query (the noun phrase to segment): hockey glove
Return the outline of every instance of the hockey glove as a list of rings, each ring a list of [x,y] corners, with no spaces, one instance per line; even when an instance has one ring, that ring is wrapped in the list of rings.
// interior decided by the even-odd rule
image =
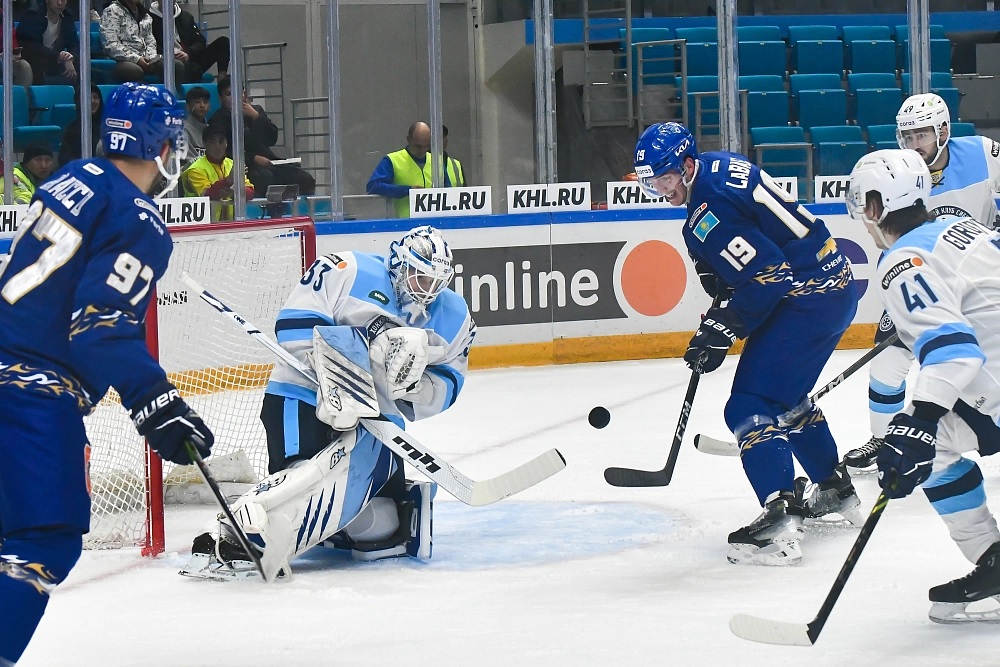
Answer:
[[[385,388],[391,399],[395,401],[416,390],[429,360],[428,354],[429,346],[427,332],[423,329],[407,327],[396,327],[383,332],[370,341],[369,354],[373,368],[377,366],[384,371],[386,382]]]
[[[884,438],[886,444],[881,447],[877,456],[878,478],[880,486],[887,490],[893,479],[897,480],[895,490],[890,496],[894,498],[902,498],[908,496],[918,486],[929,478],[936,449],[936,434],[939,416],[921,414],[920,417],[933,417],[929,419],[923,419],[904,413],[899,413],[891,421]]]
[[[729,350],[737,339],[744,336],[744,327],[738,316],[726,308],[711,308],[703,318],[700,326],[691,340],[683,358],[690,369],[705,373],[716,370],[722,363]]]
[[[187,405],[174,385],[165,380],[153,388],[130,414],[136,429],[148,442],[162,459],[181,465],[193,464],[183,443],[190,440],[202,457],[208,457],[215,438],[199,415]]]
[[[695,260],[695,269],[705,292],[713,299],[718,298],[722,301],[727,301],[732,297],[733,289],[705,263]]]

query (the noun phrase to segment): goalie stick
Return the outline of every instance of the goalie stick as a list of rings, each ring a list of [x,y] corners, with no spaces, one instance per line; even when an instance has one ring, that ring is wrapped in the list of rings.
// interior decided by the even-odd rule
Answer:
[[[852,547],[833,585],[815,618],[807,624],[803,624],[770,620],[744,614],[734,615],[730,620],[730,629],[737,637],[756,642],[781,645],[804,646],[814,645],[819,636],[865,547],[889,500],[889,496],[896,487],[893,479],[888,489],[881,492]]]
[[[566,462],[558,450],[550,449],[518,467],[487,480],[473,480],[424,446],[415,438],[385,418],[373,419],[361,419],[360,423],[389,449],[402,457],[422,473],[460,501],[471,506],[488,505],[530,488],[565,468]],[[299,360],[206,290],[185,272],[181,278],[200,298],[239,326],[248,334],[286,363],[318,386],[318,379],[313,368]]]
[[[670,483],[693,404],[701,373],[700,362],[692,371],[676,427],[666,463],[663,469],[655,471],[648,471],[630,468],[614,467],[607,468],[604,473],[605,480],[610,485],[620,487],[638,487],[665,486]],[[718,307],[722,301],[722,297],[718,296],[713,299],[712,308]]]
[[[237,522],[227,501],[217,482],[195,446],[189,441],[185,441],[185,448],[192,461],[196,464],[206,484],[211,490],[229,523],[229,528],[241,546],[249,556],[265,582],[270,582],[274,579],[268,577],[263,566],[257,549],[252,546],[242,526]]]
[[[810,397],[810,401],[814,403],[848,378],[888,347],[895,343],[898,339],[898,332],[894,334],[874,347],[836,377],[817,391]],[[738,443],[721,440],[697,433],[694,440],[695,448],[704,453],[722,456],[739,456],[740,450]]]

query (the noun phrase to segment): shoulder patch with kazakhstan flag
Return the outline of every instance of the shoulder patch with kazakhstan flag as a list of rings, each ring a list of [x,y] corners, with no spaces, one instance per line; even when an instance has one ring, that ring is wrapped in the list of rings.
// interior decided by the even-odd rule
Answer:
[[[700,241],[704,242],[707,236],[720,221],[711,211],[707,211],[698,223],[693,227],[692,232]]]

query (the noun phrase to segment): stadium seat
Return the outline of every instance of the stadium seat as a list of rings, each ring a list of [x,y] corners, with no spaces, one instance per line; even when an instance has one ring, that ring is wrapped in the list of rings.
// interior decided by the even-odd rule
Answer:
[[[892,35],[889,27],[880,25],[854,26],[846,25],[842,27],[842,38],[846,45],[854,41],[859,40],[869,41],[872,40],[892,40]]]
[[[846,122],[847,116],[847,96],[846,91],[840,88],[813,90],[807,89],[799,91],[793,104],[799,125],[807,130],[819,125],[829,125]]]
[[[845,175],[849,174],[858,160],[868,152],[868,144],[864,141],[862,130],[859,126],[845,125],[825,127],[821,126],[813,127],[810,133],[814,149],[816,171],[817,175]]]
[[[691,76],[718,75],[718,46],[716,42],[700,42],[696,43],[688,42],[686,51],[687,53],[687,73]]]
[[[640,77],[644,85],[654,85],[672,83],[679,68],[679,60],[676,59],[677,51],[674,45],[644,46],[641,50],[643,62],[639,63],[640,50],[635,44],[640,43],[655,42],[669,40],[674,38],[673,30],[669,28],[633,28],[631,32],[633,69],[636,74],[633,78],[633,93],[637,90]],[[619,29],[621,48],[624,52],[625,29]]]
[[[782,41],[781,29],[777,26],[737,26],[737,41]]]
[[[751,141],[753,148],[755,163],[773,177],[795,177],[799,179],[799,199],[806,199],[811,187],[813,146],[806,141],[805,132],[801,127],[791,126],[757,127],[750,129]]]
[[[72,85],[34,85],[29,90],[29,94],[34,123],[38,125],[54,125],[64,128],[76,117],[75,91]]]
[[[950,129],[951,137],[976,136],[977,132],[973,123],[965,122],[953,122]]]
[[[859,90],[893,90],[898,91],[895,74],[885,73],[850,73],[847,77],[848,107],[848,119],[858,119]],[[884,96],[879,96],[869,93],[864,95],[866,105],[874,105],[881,110],[883,105],[888,103],[887,98],[895,99],[896,94],[891,92]],[[892,117],[887,120],[875,120],[867,124],[879,124],[893,122],[903,99],[899,91],[899,99],[892,111]],[[872,106],[866,106],[865,119],[870,118]],[[880,113],[875,117],[881,117]]]
[[[837,40],[839,37],[836,26],[828,25],[791,25],[788,27],[789,43],[793,45],[798,42],[805,40],[819,41],[830,40]]]
[[[896,124],[886,124],[884,125],[871,125],[867,127],[868,139],[868,143],[871,150],[892,149],[899,149],[896,137]]]
[[[844,69],[844,46],[841,40],[831,39],[833,40],[800,40],[793,45],[792,68],[796,73],[833,73],[841,75]]]
[[[714,27],[682,27],[675,30],[676,39],[683,39],[690,43],[695,42],[718,42],[718,36],[717,29]]]
[[[930,91],[937,94],[942,97],[949,109],[949,113],[954,120],[960,118],[960,106],[961,94],[959,90],[953,86],[952,76],[950,72],[931,72],[930,77]],[[902,87],[904,98],[910,96],[910,72],[905,72],[901,74],[902,82]]]
[[[953,87],[953,81],[951,72],[944,72],[932,71],[930,74],[930,87],[932,90],[938,88],[948,88]],[[904,71],[901,75],[901,87],[905,95],[910,96],[910,91],[911,74]]]
[[[786,44],[782,41],[740,41],[738,47],[739,65],[739,74],[744,75],[778,75],[783,77],[786,72]]]
[[[860,88],[856,90],[855,97],[856,110],[853,118],[859,126],[866,128],[872,125],[893,123],[902,103],[902,91],[898,88],[892,88]]]
[[[893,88],[897,87],[896,78],[894,74],[886,73],[851,73],[847,75],[847,87],[848,93],[853,95],[860,88]]]
[[[961,92],[956,88],[951,87],[947,88],[932,88],[932,92],[938,94],[945,102],[948,107],[951,118],[956,120],[960,118],[960,108]]]
[[[894,26],[894,34],[897,42],[908,40],[909,29],[907,24],[903,24]],[[929,29],[931,39],[946,38],[944,26],[939,24],[930,24]]]
[[[951,72],[951,58],[952,44],[950,40],[946,39],[931,38],[930,43],[930,71],[947,72]],[[897,39],[897,68],[905,71],[909,71],[909,61],[908,40],[901,41]]]
[[[894,42],[890,40],[856,40],[847,44],[846,59],[846,69],[852,72],[896,72],[896,47]]]
[[[103,99],[105,105],[107,105],[110,94],[117,88],[119,84],[98,84],[97,87],[101,92]]]
[[[751,128],[789,125],[789,95],[784,87],[784,83],[781,77],[776,75],[753,75],[739,77],[739,89],[747,91],[747,126]]]
[[[794,98],[801,90],[806,90],[833,89],[842,88],[840,75],[831,73],[817,73],[813,74],[790,74],[789,79],[790,91]]]
[[[57,153],[63,132],[63,128],[56,125],[46,124],[31,125],[30,120],[27,94],[23,86],[15,85],[12,89],[12,96],[13,108],[11,116],[13,127],[13,150],[19,151],[32,142],[41,141],[46,143]],[[0,100],[3,95],[3,86],[0,84]]]
[[[112,59],[94,58],[91,61],[92,82],[96,84],[110,84],[112,81],[112,72],[117,63]]]
[[[700,134],[718,135],[720,130],[719,109],[719,89],[718,76],[712,75],[703,76],[687,76],[687,97],[689,125],[693,128],[697,127]],[[681,82],[678,81],[678,90]]]

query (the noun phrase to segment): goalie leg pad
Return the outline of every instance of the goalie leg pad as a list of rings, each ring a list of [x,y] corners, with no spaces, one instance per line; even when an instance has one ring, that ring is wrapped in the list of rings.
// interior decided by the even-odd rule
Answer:
[[[351,550],[354,560],[371,561],[406,556],[422,559],[430,559],[432,555],[433,521],[433,499],[438,485],[429,481],[407,481],[403,500],[393,501],[388,498],[374,498],[366,510],[377,506],[377,512],[384,513],[390,511],[396,514],[395,531],[383,539],[369,539],[371,535],[366,534],[352,524],[325,542],[328,547]],[[381,523],[383,527],[388,526],[392,521],[384,517]],[[366,516],[364,511],[359,518]]]
[[[374,418],[380,415],[376,390],[370,367],[367,347],[357,330],[344,326],[314,327],[311,360],[319,381],[316,409],[317,418],[338,430],[344,431],[354,429],[361,418]]]

